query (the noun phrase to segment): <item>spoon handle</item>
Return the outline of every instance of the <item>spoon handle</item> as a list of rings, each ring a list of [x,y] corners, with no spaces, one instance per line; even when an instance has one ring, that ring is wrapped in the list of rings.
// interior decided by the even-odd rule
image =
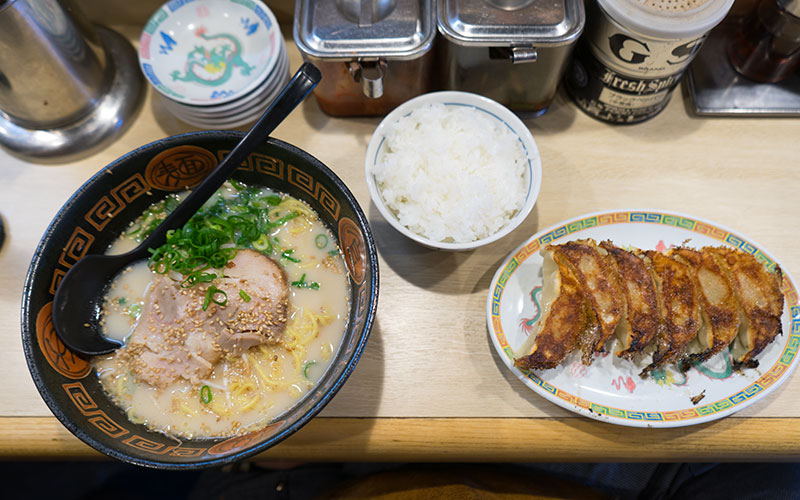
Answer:
[[[258,145],[267,138],[270,134],[308,94],[321,80],[320,70],[310,63],[304,63],[280,94],[244,137],[224,159],[215,168],[200,185],[196,187],[150,235],[134,252],[141,252],[143,257],[149,248],[156,248],[165,242],[167,230],[183,226],[224,183]]]

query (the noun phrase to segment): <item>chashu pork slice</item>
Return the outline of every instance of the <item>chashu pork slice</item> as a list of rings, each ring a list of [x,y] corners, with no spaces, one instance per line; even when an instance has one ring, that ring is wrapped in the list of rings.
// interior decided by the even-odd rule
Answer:
[[[582,340],[583,364],[591,364],[594,354],[603,351],[605,343],[614,333],[622,316],[624,299],[616,266],[609,260],[607,250],[597,246],[594,240],[586,239],[564,243],[558,246],[557,250],[569,264],[582,289],[596,320],[597,328],[589,330]]]
[[[607,253],[612,263],[616,268],[616,274],[620,280],[619,286],[623,295],[623,312],[615,333],[621,345],[615,354],[619,357],[630,359],[635,355],[642,352],[659,334],[662,328],[662,320],[660,315],[655,282],[646,264],[642,258],[634,253],[616,246],[611,241],[604,241],[599,244]]]
[[[701,325],[700,305],[693,275],[690,267],[657,251],[646,251],[643,256],[655,280],[660,314],[664,323],[664,327],[656,339],[655,350],[651,363],[640,373],[643,377],[652,370],[666,364],[678,362],[684,357],[688,344],[695,338]]]
[[[732,354],[737,364],[752,364],[756,356],[782,332],[781,316],[783,309],[784,299],[780,290],[782,275],[780,268],[776,266],[775,272],[770,271],[749,253],[725,247],[709,247],[705,250],[713,255],[724,269],[735,294],[738,303],[740,319],[740,326],[735,340]]]
[[[117,353],[138,379],[156,387],[163,387],[180,378],[196,383],[209,375],[217,362],[225,356],[238,356],[250,347],[279,340],[287,322],[288,288],[285,273],[275,262],[260,253],[250,250],[240,250],[219,274],[224,274],[209,284],[201,284],[183,289],[180,282],[164,275],[157,274],[149,286],[140,318],[126,346]],[[208,288],[212,285],[224,292],[227,298],[223,306],[210,301],[205,312],[203,308]],[[223,302],[224,295],[218,292],[215,296],[218,302]],[[245,292],[247,299],[240,294],[240,290]]]
[[[529,340],[519,351],[524,354],[516,358],[515,363],[519,368],[536,370],[554,368],[560,364],[568,354],[578,348],[585,333],[595,328],[590,307],[586,300],[580,284],[568,264],[557,250],[557,246],[549,245],[541,253],[544,259],[543,266],[542,316]]]
[[[689,368],[688,363],[694,361],[704,361],[725,349],[735,338],[738,332],[740,321],[738,307],[734,291],[723,268],[711,252],[684,247],[677,247],[668,252],[669,256],[690,267],[696,286],[701,307],[701,325],[696,338],[690,347],[691,353],[684,368]]]
[[[229,299],[234,298],[233,307],[216,307],[215,316],[227,326],[221,330],[218,341],[223,352],[238,355],[251,346],[279,340],[286,326],[288,301],[288,283],[283,269],[271,259],[254,250],[240,250],[234,259],[227,264],[223,276],[216,285],[219,289],[225,290]],[[239,294],[241,289],[250,300],[246,299]]]

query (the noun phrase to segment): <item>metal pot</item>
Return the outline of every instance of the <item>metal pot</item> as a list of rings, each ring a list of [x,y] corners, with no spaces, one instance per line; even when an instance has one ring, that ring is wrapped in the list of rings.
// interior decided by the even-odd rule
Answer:
[[[585,17],[583,2],[579,0],[555,0],[548,2],[529,0],[438,0],[438,29],[445,40],[440,46],[439,80],[444,89],[474,92],[489,97],[515,110],[535,115],[543,114],[551,103],[568,62],[569,57],[584,27]]]
[[[295,6],[294,27],[294,39],[305,61],[311,62],[321,69],[323,79],[314,91],[321,109],[326,113],[337,116],[382,115],[409,99],[432,90],[434,54],[431,50],[436,33],[433,0],[298,0]]]

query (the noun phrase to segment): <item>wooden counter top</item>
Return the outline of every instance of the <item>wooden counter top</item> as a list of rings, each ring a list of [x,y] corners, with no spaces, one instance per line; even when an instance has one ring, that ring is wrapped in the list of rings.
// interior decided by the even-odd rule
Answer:
[[[485,303],[492,276],[508,253],[540,229],[587,212],[632,208],[648,208],[683,212],[716,222],[754,239],[780,260],[789,274],[800,276],[797,215],[800,211],[800,119],[700,119],[687,112],[679,91],[662,115],[636,126],[610,126],[587,117],[561,93],[545,116],[527,121],[540,149],[544,171],[542,188],[534,210],[520,228],[502,240],[470,253],[448,253],[424,249],[393,231],[371,202],[364,179],[364,153],[379,118],[333,118],[322,113],[312,97],[273,134],[313,154],[338,174],[353,192],[370,220],[380,255],[381,285],[377,320],[361,362],[341,391],[316,419],[288,440],[263,454],[262,458],[296,460],[605,461],[800,459],[800,377],[796,374],[768,396],[731,417],[711,423],[675,429],[635,429],[596,422],[572,414],[539,397],[508,372],[494,352],[485,323]],[[101,456],[69,433],[51,415],[30,378],[21,345],[19,310],[23,280],[33,252],[50,220],[74,191],[101,167],[134,148],[166,136],[193,130],[167,113],[151,90],[131,128],[104,150],[86,159],[63,165],[40,165],[24,162],[0,150],[0,212],[8,236],[0,252],[0,378],[5,381],[4,397],[0,399],[0,458],[96,458]],[[291,40],[287,41],[293,70],[300,65],[300,56]]]

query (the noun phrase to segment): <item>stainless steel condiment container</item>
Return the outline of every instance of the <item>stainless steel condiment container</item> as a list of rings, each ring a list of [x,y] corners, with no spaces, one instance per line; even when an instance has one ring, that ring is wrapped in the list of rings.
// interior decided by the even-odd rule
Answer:
[[[469,91],[489,97],[515,110],[537,115],[545,112],[554,97],[571,52],[583,29],[586,20],[582,0],[438,0],[437,28],[445,39],[440,48],[439,80],[445,89]]]
[[[143,81],[134,49],[124,37],[104,27],[91,25],[79,10],[79,2],[71,0],[0,0],[0,145],[14,154],[36,162],[55,162],[68,161],[95,151],[122,132],[131,121],[143,95]]]
[[[296,0],[293,30],[294,39],[304,59],[318,66],[324,77],[314,91],[321,109],[329,114],[337,116],[383,115],[409,99],[432,89],[434,55],[432,49],[436,32],[433,0]]]

